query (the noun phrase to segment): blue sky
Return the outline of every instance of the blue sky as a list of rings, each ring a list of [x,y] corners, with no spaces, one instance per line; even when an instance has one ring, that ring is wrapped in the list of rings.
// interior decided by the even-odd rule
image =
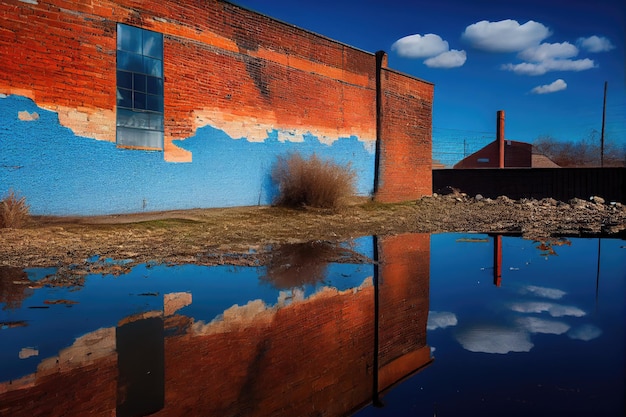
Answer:
[[[601,128],[604,81],[608,82],[606,140],[626,148],[626,83],[625,68],[626,8],[622,0],[499,0],[440,0],[436,1],[324,0],[298,2],[282,0],[233,0],[239,5],[370,52],[385,50],[388,54],[390,67],[436,84],[433,114],[433,138],[435,157],[443,160],[448,149],[450,158],[456,157],[465,140],[473,152],[495,137],[496,110],[506,111],[506,135],[508,139],[532,142],[539,136],[548,135],[560,141],[577,141],[594,136],[598,141]]]

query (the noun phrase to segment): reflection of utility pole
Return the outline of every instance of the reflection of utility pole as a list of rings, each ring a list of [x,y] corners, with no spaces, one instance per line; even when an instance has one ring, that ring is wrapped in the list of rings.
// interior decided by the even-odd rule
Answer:
[[[502,236],[497,234],[494,238],[494,278],[493,282],[495,286],[500,287],[502,278]]]
[[[601,167],[605,166],[604,165],[604,143],[605,125],[606,103],[607,91],[607,87],[608,83],[609,82],[605,81],[604,88],[603,110],[602,117],[601,138],[600,157]]]
[[[598,304],[599,288],[600,266],[601,252],[601,238],[598,238],[598,246],[597,263],[596,284],[596,288],[595,301],[596,313],[597,311]]]

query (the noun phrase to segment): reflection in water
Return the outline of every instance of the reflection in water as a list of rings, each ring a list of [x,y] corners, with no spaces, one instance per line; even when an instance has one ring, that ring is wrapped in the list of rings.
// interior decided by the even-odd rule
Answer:
[[[602,334],[602,330],[596,326],[591,324],[585,324],[572,329],[572,330],[567,333],[570,338],[585,341],[589,341],[594,339],[598,337]]]
[[[506,354],[512,352],[529,352],[534,345],[530,340],[529,334],[523,331],[512,329],[508,327],[491,325],[492,326],[483,326],[464,329],[458,332],[457,339],[462,346],[468,351],[497,354]]]
[[[9,310],[21,308],[22,301],[32,295],[33,291],[29,286],[30,282],[27,273],[18,268],[4,267],[0,267],[0,303],[4,303],[3,310]],[[6,325],[3,321],[2,326]]]
[[[238,273],[257,270],[240,268],[218,281],[202,280],[198,290],[188,291],[192,276],[166,284],[179,290],[150,289],[150,294],[165,294],[152,297],[136,297],[146,291],[133,285],[130,276],[103,281],[103,276],[88,277],[83,288],[71,297],[80,303],[69,309],[64,305],[53,304],[44,314],[77,314],[90,308],[90,303],[82,301],[81,295],[96,286],[101,297],[90,300],[94,310],[107,308],[107,300],[121,299],[114,292],[126,293],[126,300],[142,311],[120,319],[115,326],[97,329],[75,339],[74,343],[54,356],[42,358],[34,373],[8,380],[0,373],[0,414],[16,417],[38,415],[112,416],[171,415],[267,416],[348,415],[431,362],[430,349],[426,344],[426,325],[428,313],[430,235],[407,235],[375,240],[376,251],[379,255],[374,277],[362,276],[359,284],[342,289],[325,285],[305,298],[304,293],[290,303],[280,302],[283,293],[274,294],[274,303],[255,298],[225,309],[209,322],[184,313],[203,306],[201,300],[209,294],[219,297],[242,290],[236,286]],[[278,289],[291,289],[315,283],[337,281],[336,277],[328,277],[334,267],[327,261],[359,257],[348,249],[316,244],[312,246],[281,247],[260,280],[273,283]],[[45,337],[54,337],[54,325],[40,340],[45,345]],[[13,315],[20,316],[27,310],[15,307]],[[154,300],[162,300],[161,308],[154,309]],[[71,315],[66,327],[79,318]],[[374,310],[375,298],[378,302],[378,316]],[[24,360],[40,360],[36,355]],[[311,251],[322,259],[311,258]]]
[[[533,242],[514,237],[477,235],[417,235],[361,239],[353,246],[322,243],[279,247],[266,265],[253,267],[129,265],[95,257],[87,261],[88,274],[68,267],[59,271],[3,271],[0,320],[0,416],[131,416],[140,415],[167,416],[331,416],[466,415],[624,415],[624,270],[623,243],[603,239],[601,255],[596,240],[574,239],[546,261]],[[436,346],[437,362],[430,357]],[[383,408],[363,407],[373,403]]]
[[[626,259],[622,252],[623,241],[602,238],[601,252],[598,239],[572,239],[557,248],[552,245],[558,256],[547,256],[538,250],[537,243],[510,236],[493,236],[490,244],[482,241],[482,235],[444,234],[431,236],[430,308],[428,342],[436,351],[436,361],[428,368],[387,395],[385,408],[380,409],[369,407],[358,413],[358,417],[413,415],[464,416],[468,415],[541,416],[623,416],[625,411],[624,394],[625,327],[624,302]]]
[[[329,260],[338,257],[341,253],[341,248],[328,242],[320,241],[314,241],[314,242],[280,245],[272,251],[270,259],[266,268],[266,275],[261,276],[260,279],[270,283],[277,289],[288,289],[300,287],[306,285],[313,285],[318,283],[324,281]]]

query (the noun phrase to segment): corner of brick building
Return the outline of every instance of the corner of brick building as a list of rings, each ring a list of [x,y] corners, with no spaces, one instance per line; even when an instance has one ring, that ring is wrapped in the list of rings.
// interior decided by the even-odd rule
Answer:
[[[434,92],[434,84],[382,67],[380,77],[378,144],[378,167],[375,200],[386,203],[414,200],[432,193],[432,108]]]

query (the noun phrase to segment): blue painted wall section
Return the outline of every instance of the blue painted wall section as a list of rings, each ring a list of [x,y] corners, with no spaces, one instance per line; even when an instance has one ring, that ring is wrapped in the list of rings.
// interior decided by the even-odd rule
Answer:
[[[31,99],[12,95],[0,97],[0,195],[4,195],[11,189],[27,200],[33,215],[93,215],[177,209],[263,205],[270,204],[278,191],[271,180],[271,170],[277,156],[295,152],[308,156],[314,153],[322,159],[331,159],[340,164],[350,164],[357,174],[357,191],[359,195],[370,196],[373,190],[375,156],[368,148],[368,144],[355,137],[341,138],[329,145],[323,144],[314,136],[305,136],[304,142],[279,142],[278,131],[270,131],[265,142],[251,142],[241,139],[232,139],[222,131],[211,127],[199,128],[193,137],[175,143],[193,154],[193,163],[169,163],[164,161],[162,153],[117,148],[115,143],[76,136],[71,130],[60,125],[57,114],[40,108]],[[18,113],[27,111],[26,120],[20,120]]]

